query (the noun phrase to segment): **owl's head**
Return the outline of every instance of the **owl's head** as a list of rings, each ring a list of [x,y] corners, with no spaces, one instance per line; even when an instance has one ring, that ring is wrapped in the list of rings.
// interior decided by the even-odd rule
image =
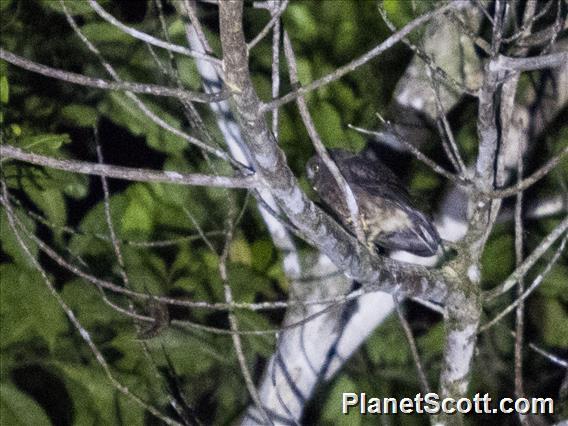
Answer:
[[[323,165],[320,156],[312,156],[306,164],[306,169],[307,177],[314,190],[318,191],[317,190],[317,183],[319,179]]]
[[[315,155],[309,159],[309,160],[306,164],[306,169],[307,177],[313,188],[316,192],[321,186],[321,182],[325,182],[324,179],[334,179],[331,173],[319,155]],[[342,173],[344,173],[344,160],[353,156],[355,154],[339,149],[329,150],[330,157],[337,165]],[[331,181],[335,183],[335,180]]]

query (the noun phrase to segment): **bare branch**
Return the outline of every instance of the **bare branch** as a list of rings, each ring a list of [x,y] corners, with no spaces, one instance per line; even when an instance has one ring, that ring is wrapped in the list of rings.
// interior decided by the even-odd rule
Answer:
[[[273,26],[275,26],[278,21],[288,6],[289,0],[283,0],[283,1],[279,9],[278,8],[274,14],[273,12],[270,20],[265,26],[257,35],[253,40],[247,44],[247,48],[249,51],[253,49],[268,33]]]
[[[549,233],[523,262],[502,284],[491,290],[484,293],[484,301],[490,301],[506,292],[515,285],[518,279],[525,276],[528,271],[556,240],[562,236],[568,229],[568,218],[566,218],[556,226],[553,231]]]
[[[528,71],[559,67],[565,65],[568,61],[568,52],[564,51],[545,55],[533,57],[526,57],[516,58],[499,55],[496,60],[490,61],[489,66],[490,70],[498,72],[507,71]]]
[[[233,333],[232,338],[234,348],[245,383],[247,389],[256,407],[260,413],[265,423],[272,425],[273,423],[262,404],[259,394],[255,386],[250,372],[248,368],[245,355],[242,346],[242,342],[238,333],[239,329],[239,325],[235,313],[230,310],[228,313],[230,328]],[[233,302],[233,294],[229,282],[226,264],[229,252],[230,245],[233,237],[234,223],[229,217],[226,234],[226,238],[222,253],[219,258],[219,272],[223,284],[225,300],[229,304]],[[231,204],[230,211],[234,210]]]
[[[504,309],[494,318],[489,322],[481,327],[479,331],[480,333],[485,331],[490,328],[498,322],[515,308],[522,305],[524,301],[543,281],[546,276],[557,262],[565,247],[568,239],[568,234],[566,234],[551,259],[546,266],[533,281],[529,287],[520,294],[516,300]]]
[[[430,386],[424,370],[412,331],[408,322],[404,316],[399,302],[396,296],[397,295],[393,295],[394,303],[396,311],[410,347],[411,351],[420,381],[422,387],[422,391],[425,395],[430,392]]]
[[[172,97],[183,100],[203,103],[218,102],[226,99],[228,95],[225,91],[209,94],[193,92],[182,89],[168,87],[152,84],[147,84],[117,81],[114,82],[99,78],[94,78],[43,65],[19,56],[0,48],[0,59],[27,70],[52,78],[88,87],[110,90],[128,91],[134,93],[156,95],[154,96]]]
[[[60,159],[26,152],[10,145],[2,144],[0,148],[0,156],[4,159],[12,158],[29,163],[66,171],[90,175],[95,175],[127,180],[143,182],[159,182],[183,185],[219,187],[230,188],[255,188],[258,184],[257,178],[253,175],[242,177],[232,177],[197,174],[180,173],[176,171],[157,171],[149,169],[135,168],[107,165],[74,160]]]
[[[112,25],[133,37],[155,46],[163,48],[169,51],[179,53],[188,56],[197,58],[211,62],[217,65],[220,71],[221,60],[204,53],[188,49],[182,46],[170,43],[159,39],[150,35],[127,26],[115,18],[111,14],[107,12],[94,0],[88,0],[91,7],[99,16]]]
[[[143,113],[147,117],[158,126],[188,142],[231,163],[239,169],[243,166],[225,152],[209,145],[186,133],[174,127],[157,115],[149,108],[132,92],[126,92],[126,97],[130,99]],[[116,81],[120,82],[121,80],[119,76],[110,63],[106,61],[98,49],[81,31],[73,17],[69,12],[63,0],[59,0],[69,24],[80,39],[85,45],[98,59],[109,75]],[[212,104],[213,107],[218,104]]]
[[[545,176],[560,163],[565,155],[568,154],[568,147],[565,147],[561,152],[556,155],[540,168],[528,177],[511,187],[504,189],[498,189],[484,193],[491,198],[505,198],[516,194],[525,190],[532,185]]]
[[[278,18],[273,25],[272,53],[271,76],[272,90],[271,94],[273,99],[276,99],[280,93],[280,56],[281,34],[281,22]],[[276,140],[278,140],[279,134],[279,109],[272,110],[272,131]],[[278,15],[281,9],[278,8],[278,3],[274,0],[271,4],[270,13],[274,16]],[[284,0],[281,6],[284,9],[288,0]]]
[[[564,359],[561,358],[549,352],[544,350],[533,343],[529,343],[529,347],[547,359],[551,362],[557,365],[566,369],[568,369],[568,360]]]
[[[418,56],[427,66],[431,71],[434,74],[447,84],[452,86],[453,89],[459,92],[467,93],[472,96],[476,96],[476,92],[470,89],[460,82],[456,80],[445,71],[444,69],[437,65],[435,59],[423,49],[422,49],[412,42],[407,37],[403,37],[402,42]],[[396,33],[397,29],[393,22],[389,19],[385,6],[378,1],[378,10],[383,20],[392,33]],[[452,11],[452,15],[455,15],[455,11]]]
[[[265,104],[261,108],[261,113],[278,108],[283,105],[294,100],[298,97],[306,94],[333,81],[337,80],[352,71],[358,68],[384,52],[404,38],[415,29],[433,18],[446,12],[457,5],[452,2],[433,11],[425,14],[409,23],[400,30],[372,49],[358,58],[343,66],[338,68],[333,72],[298,89],[293,91],[282,97]]]
[[[448,171],[436,163],[423,153],[415,146],[396,134],[397,141],[404,145],[416,158],[428,166],[435,172],[448,179],[460,186],[465,186],[469,184],[463,178]],[[389,136],[382,132],[378,132],[365,129],[350,124],[347,126],[361,133],[373,136],[378,140],[383,140]],[[395,129],[379,115],[380,119],[391,128],[391,132]]]

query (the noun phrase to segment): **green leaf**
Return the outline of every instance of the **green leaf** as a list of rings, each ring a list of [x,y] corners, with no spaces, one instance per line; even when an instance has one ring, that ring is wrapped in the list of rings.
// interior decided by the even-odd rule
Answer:
[[[64,106],[61,111],[61,115],[63,119],[69,121],[73,124],[80,127],[90,127],[95,125],[98,118],[98,114],[96,109],[85,105],[75,104]]]
[[[0,102],[4,104],[8,104],[9,98],[9,87],[8,80],[6,75],[2,75],[1,77],[0,75]]]
[[[514,266],[514,245],[513,236],[507,233],[499,235],[491,239],[487,245],[482,255],[483,279],[493,282],[499,282],[505,279],[511,271]]]
[[[216,365],[225,365],[230,364],[234,361],[234,357],[225,353],[226,351],[218,345],[213,344],[209,338],[196,336],[176,329],[168,328],[157,336],[147,340],[148,348],[161,351],[165,349],[175,368],[179,375],[188,374],[205,374]],[[191,356],[188,356],[187,348],[191,348]]]
[[[71,181],[66,182],[62,188],[64,193],[69,197],[75,199],[83,199],[87,196],[88,192],[88,187],[89,183],[88,181],[88,177],[84,175],[74,174],[72,177]]]
[[[107,22],[96,21],[94,22],[90,22],[82,26],[81,30],[87,39],[96,44],[99,43],[115,43],[124,47],[132,45],[136,40],[117,27]]]
[[[39,426],[52,424],[42,407],[32,398],[19,390],[12,384],[3,382],[0,387],[0,418],[3,425],[18,426],[36,425]]]
[[[406,344],[401,344],[401,331],[395,321],[389,320],[367,340],[367,351],[372,361],[377,364],[388,364],[396,366],[406,366],[410,358],[410,353]]]
[[[239,263],[249,266],[251,265],[253,259],[251,249],[248,243],[242,238],[235,238],[232,242],[229,251],[229,258],[232,262]]]
[[[7,9],[11,6],[12,2],[12,0],[4,0],[0,1],[0,11],[6,10]]]
[[[43,337],[52,350],[58,339],[67,329],[67,325],[62,309],[56,301],[54,297],[47,288],[39,273],[22,268],[14,264],[0,264],[0,289],[0,311],[2,313],[1,340],[3,346],[33,336]]]
[[[252,267],[258,271],[265,271],[270,265],[273,257],[274,247],[271,241],[264,239],[255,241],[252,245]]]
[[[59,362],[55,362],[55,367],[61,372],[73,401],[75,418],[74,424],[88,425],[93,424],[114,424],[119,415],[116,411],[116,399],[118,391],[113,387],[101,368],[94,368],[87,366]],[[137,388],[137,394],[141,396]]]
[[[301,84],[305,85],[310,83],[313,81],[312,64],[308,59],[304,58],[299,58],[297,62],[298,78]]]
[[[228,273],[229,281],[233,290],[233,294],[235,301],[244,302],[253,302],[258,292],[261,292],[267,295],[273,294],[267,277],[244,265],[239,263],[239,264],[230,263],[228,266]]]
[[[48,152],[57,150],[64,144],[68,144],[71,140],[68,134],[41,134],[43,135],[30,136],[22,138],[18,140],[18,145],[27,150],[33,149],[34,152]]]
[[[50,221],[55,224],[60,226],[65,225],[67,218],[67,210],[65,200],[60,190],[55,188],[39,188],[31,183],[24,186],[26,193],[38,208],[42,210]]]
[[[285,20],[290,24],[289,29],[289,33],[295,35],[293,36],[301,40],[308,40],[316,38],[318,35],[318,24],[315,18],[313,17],[308,4],[300,3],[293,3],[288,8],[285,15]]]
[[[410,184],[410,188],[415,191],[426,191],[435,189],[438,185],[439,181],[436,174],[435,175],[430,171],[420,169],[415,173],[414,173]]]
[[[568,313],[558,300],[552,299],[545,299],[546,308],[542,310],[544,317],[542,323],[544,326],[544,338],[546,346],[564,348],[568,348],[568,333],[565,331],[568,330]]]
[[[106,324],[123,319],[124,317],[104,303],[99,290],[91,283],[81,278],[75,278],[65,284],[61,293],[62,297],[66,300],[68,305],[73,311],[82,325],[87,329]]]
[[[125,210],[121,218],[121,230],[126,234],[148,234],[152,231],[154,223],[155,203],[155,199],[147,186],[140,184],[136,184],[129,187],[126,194],[129,200]]]
[[[316,107],[313,116],[317,129],[326,146],[330,148],[337,148],[344,147],[345,141],[346,139],[341,117],[336,109],[329,102],[320,102]]]
[[[22,134],[22,129],[18,124],[12,123],[14,124],[10,124],[10,129],[14,136],[18,137],[19,136]]]
[[[131,201],[126,209],[121,221],[121,227],[124,233],[140,233],[149,234],[153,226],[153,221],[149,211],[148,210],[145,205],[137,201]]]
[[[568,277],[568,266],[557,263],[546,276],[538,289],[538,292],[545,297],[553,298],[557,298],[562,301],[568,302],[568,295],[566,291],[566,277]]]
[[[359,393],[361,387],[346,375],[341,375],[339,379],[335,381],[334,386],[330,389],[322,410],[322,419],[334,425],[356,426],[362,424],[363,417],[360,413],[359,407],[352,407],[345,416],[341,411],[343,398],[343,394],[348,392]]]
[[[0,210],[0,240],[2,243],[2,250],[12,258],[14,262],[22,266],[32,267],[32,263],[31,263],[15,235],[8,221],[5,209]],[[19,210],[13,210],[16,216],[30,232],[35,232],[35,223],[29,217]],[[24,242],[27,246],[33,257],[37,259],[38,251],[37,245],[30,243],[28,239],[24,239]]]

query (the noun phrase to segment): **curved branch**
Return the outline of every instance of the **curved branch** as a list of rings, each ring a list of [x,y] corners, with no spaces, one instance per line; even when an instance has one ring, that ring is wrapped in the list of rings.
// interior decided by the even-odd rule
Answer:
[[[111,90],[120,90],[143,94],[149,94],[157,96],[172,97],[188,101],[203,103],[219,102],[227,98],[227,94],[225,91],[209,94],[193,92],[177,88],[173,88],[152,84],[147,84],[127,82],[110,81],[99,78],[94,78],[63,70],[54,68],[32,61],[0,48],[0,59],[27,70],[52,78],[88,87]]]
[[[90,175],[95,175],[140,182],[160,182],[183,185],[204,186],[231,188],[250,188],[258,186],[255,175],[243,177],[231,177],[181,173],[174,171],[157,171],[149,169],[136,168],[108,165],[74,160],[60,159],[27,152],[9,145],[0,145],[0,157],[15,159],[29,163],[66,171]]]

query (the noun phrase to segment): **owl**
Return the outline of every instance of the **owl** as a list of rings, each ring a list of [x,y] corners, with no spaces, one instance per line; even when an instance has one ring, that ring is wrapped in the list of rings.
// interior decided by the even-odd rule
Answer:
[[[414,206],[407,191],[399,180],[389,168],[378,160],[373,160],[342,150],[331,150],[330,155],[353,192],[359,211],[359,222],[365,238],[364,244],[373,249],[377,246],[393,250],[404,250],[419,256],[432,256],[437,252],[441,242],[440,236],[431,221],[419,210]],[[355,235],[355,231],[344,195],[328,168],[319,156],[313,156],[306,165],[308,179],[323,202],[333,213],[346,229]]]

